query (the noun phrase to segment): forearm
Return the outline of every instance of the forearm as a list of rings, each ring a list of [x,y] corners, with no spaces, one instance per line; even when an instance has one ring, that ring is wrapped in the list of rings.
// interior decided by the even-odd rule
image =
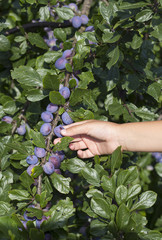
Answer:
[[[162,121],[154,121],[150,122],[143,122],[129,123],[121,124],[119,127],[119,136],[118,134],[120,144],[121,144],[123,150],[129,151],[144,152],[152,152],[157,151],[162,152]]]

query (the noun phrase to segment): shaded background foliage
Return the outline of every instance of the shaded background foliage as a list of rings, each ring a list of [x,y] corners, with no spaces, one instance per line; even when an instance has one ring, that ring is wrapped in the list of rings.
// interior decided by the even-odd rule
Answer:
[[[6,115],[13,117],[12,125],[1,120],[0,125],[1,140],[0,145],[1,168],[0,177],[0,239],[7,239],[141,239],[161,239],[162,221],[161,207],[162,197],[161,191],[162,179],[162,158],[160,154],[123,152],[123,157],[119,148],[110,156],[103,156],[83,161],[67,148],[70,138],[63,138],[61,144],[55,146],[51,143],[56,136],[52,133],[45,137],[39,132],[43,122],[40,116],[49,102],[59,105],[59,109],[54,115],[53,128],[62,123],[61,114],[69,108],[71,117],[75,122],[87,119],[96,119],[113,121],[119,123],[141,121],[161,120],[162,52],[162,1],[135,1],[131,0],[105,1],[71,1],[78,5],[80,12],[76,12],[63,6],[68,5],[70,1],[24,0],[16,1],[0,0],[0,7],[0,85],[1,89],[0,98],[0,115],[1,119]],[[60,167],[62,174],[46,175],[43,171],[42,167],[47,160],[51,151],[64,150],[66,156]],[[32,175],[27,174],[26,156],[34,153],[34,146],[46,148],[47,152],[46,158],[39,159],[39,165],[34,168]],[[65,69],[59,71],[55,66],[56,60],[62,56],[63,51],[72,48],[73,52]],[[75,15],[87,14],[89,18],[88,24],[77,29],[72,26],[70,19]],[[58,92],[60,84],[70,88],[71,95],[67,101]],[[48,42],[50,38],[46,28],[50,27],[54,34],[55,43],[51,46]],[[26,123],[26,135],[20,136],[17,132],[17,127]],[[43,215],[46,219],[39,228],[34,217],[40,220]],[[23,228],[24,213],[31,217]],[[94,31],[85,32],[86,26],[94,26]],[[79,79],[78,88],[75,78]]]

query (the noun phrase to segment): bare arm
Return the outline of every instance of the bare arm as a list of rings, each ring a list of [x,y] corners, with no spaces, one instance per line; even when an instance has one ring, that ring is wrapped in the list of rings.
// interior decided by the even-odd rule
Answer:
[[[162,152],[162,121],[142,122],[131,123],[119,124],[108,122],[93,120],[86,121],[80,122],[65,126],[65,130],[61,132],[63,136],[72,136],[74,139],[69,146],[72,150],[76,150],[79,157],[83,158],[87,158],[92,157],[95,155],[100,155],[109,154],[113,152],[118,146],[122,146],[122,150],[132,151],[151,152],[157,151]],[[56,144],[60,139],[55,139],[54,143]]]

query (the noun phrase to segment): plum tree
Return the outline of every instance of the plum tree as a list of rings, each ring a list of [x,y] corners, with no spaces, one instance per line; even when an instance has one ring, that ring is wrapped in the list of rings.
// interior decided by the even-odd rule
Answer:
[[[69,115],[68,112],[64,112],[61,117],[62,117],[62,119],[63,123],[67,125],[73,123],[73,121]]]
[[[51,162],[47,162],[43,165],[43,169],[46,174],[50,175],[54,172],[55,168],[53,163]]]
[[[53,119],[53,114],[51,112],[45,111],[46,112],[42,112],[41,117],[43,121],[48,123],[52,121]]]
[[[29,155],[26,159],[26,162],[31,165],[34,165],[38,163],[38,159],[37,156],[33,155]]]
[[[41,158],[45,156],[46,154],[46,150],[43,148],[35,147],[34,150],[34,154],[39,158]]]
[[[45,136],[49,135],[50,131],[51,133],[52,127],[50,123],[45,123],[41,126],[40,131],[41,132],[43,136]]]
[[[75,239],[90,240],[107,239],[140,239],[161,240],[161,214],[159,210],[162,206],[161,186],[162,158],[160,153],[122,153],[118,147],[112,155],[96,156],[83,160],[78,157],[78,150],[72,151],[69,145],[74,140],[70,137],[62,137],[60,130],[75,121],[75,125],[82,124],[83,120],[96,119],[118,123],[160,120],[162,115],[161,78],[161,17],[162,5],[161,0],[151,1],[120,0],[112,1],[78,0],[74,1],[60,0],[13,0],[0,0],[1,19],[0,24],[0,84],[1,88],[0,99],[0,170],[0,239],[19,239],[23,240],[36,239],[48,240]],[[83,152],[88,150],[78,137],[75,143],[81,146]],[[24,122],[26,126],[26,134],[22,135]],[[59,139],[58,145],[53,143]],[[155,204],[157,196],[156,191],[158,195],[158,200]]]
[[[66,99],[68,99],[70,96],[70,89],[67,87],[62,87],[62,89],[61,87],[59,91],[62,96]]]

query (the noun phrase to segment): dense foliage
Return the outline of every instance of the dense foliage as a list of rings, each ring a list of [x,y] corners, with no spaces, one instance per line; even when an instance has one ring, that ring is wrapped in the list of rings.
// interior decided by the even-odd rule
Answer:
[[[67,147],[72,138],[63,136],[61,143],[54,145],[53,140],[58,137],[62,137],[59,130],[66,124],[87,119],[97,119],[119,123],[141,121],[149,121],[161,119],[162,55],[162,0],[137,0],[84,1],[52,0],[0,0],[0,85],[1,89],[0,98],[0,206],[0,239],[38,240],[49,239],[63,240],[68,239],[106,240],[110,239],[145,240],[162,240],[162,156],[158,153],[143,153],[121,152],[121,147],[117,148],[111,156],[96,156],[92,159],[81,160]]]

